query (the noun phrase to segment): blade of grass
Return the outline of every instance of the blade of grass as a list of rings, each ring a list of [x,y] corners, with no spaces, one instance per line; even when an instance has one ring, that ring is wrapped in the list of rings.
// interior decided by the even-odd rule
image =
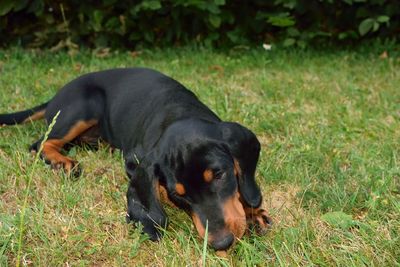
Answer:
[[[207,249],[208,237],[208,221],[207,219],[206,224],[204,239],[203,243],[202,258],[202,266],[204,267],[206,266],[205,262],[206,262]]]
[[[36,154],[34,162],[32,166],[28,175],[28,182],[27,186],[24,200],[21,212],[21,215],[19,228],[18,249],[16,265],[18,267],[20,266],[21,255],[22,251],[22,240],[24,229],[24,221],[26,212],[26,208],[32,180],[33,175],[35,172],[37,164],[40,158],[40,155],[42,151],[44,142],[47,140],[48,136],[53,128],[60,113],[60,111],[58,111],[56,115],[54,117],[45,134],[42,142],[39,149],[38,153]]]

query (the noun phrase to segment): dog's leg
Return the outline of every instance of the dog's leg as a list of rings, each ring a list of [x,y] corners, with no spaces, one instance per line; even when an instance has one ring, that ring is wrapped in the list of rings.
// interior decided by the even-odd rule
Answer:
[[[91,87],[83,80],[78,80],[65,86],[49,103],[46,108],[45,118],[50,126],[57,113],[59,114],[54,123],[46,140],[44,141],[41,155],[54,169],[63,168],[68,174],[79,175],[79,169],[77,166],[77,162],[72,159],[61,154],[61,150],[68,144],[70,144],[79,137],[86,135],[91,130],[96,127],[103,116],[104,108],[104,97],[100,91]],[[31,151],[38,151],[43,138],[31,146]],[[94,135],[100,135],[99,131]]]
[[[46,163],[50,164],[53,168],[58,169],[63,168],[68,175],[72,174],[76,176],[80,174],[80,171],[75,160],[61,154],[61,149],[68,143],[69,143],[86,131],[97,124],[97,120],[94,119],[90,120],[78,120],[68,114],[59,115],[47,139],[43,144],[43,147],[41,157],[45,159]],[[38,151],[43,139],[42,138],[31,146],[31,151],[36,152]]]
[[[166,227],[168,222],[166,214],[160,202],[159,179],[156,175],[156,171],[154,165],[145,160],[138,165],[130,159],[125,159],[126,163],[126,169],[127,173],[130,178],[130,181],[127,194],[127,213],[126,218],[128,223],[132,221],[135,222],[140,222],[143,226],[143,232],[147,233],[151,240],[155,241],[160,239],[162,235],[161,229]]]

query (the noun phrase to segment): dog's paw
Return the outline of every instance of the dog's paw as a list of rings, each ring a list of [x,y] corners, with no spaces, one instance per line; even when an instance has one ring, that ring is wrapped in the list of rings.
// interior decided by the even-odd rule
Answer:
[[[55,170],[63,170],[68,177],[77,178],[81,176],[82,172],[81,166],[80,166],[79,162],[75,161],[66,157],[62,160],[58,161],[50,161],[51,168]]]
[[[166,229],[167,222],[166,218],[156,218],[153,213],[153,217],[150,213],[146,214],[141,213],[143,212],[135,213],[133,212],[128,210],[125,217],[127,224],[132,223],[136,227],[140,226],[141,229],[143,234],[147,234],[150,240],[153,241],[158,241],[162,238],[163,230],[165,227]]]
[[[254,232],[260,235],[264,234],[271,228],[273,223],[271,217],[269,217],[267,213],[264,209],[260,208],[253,209],[253,208],[245,208],[247,224],[249,229],[249,230]]]

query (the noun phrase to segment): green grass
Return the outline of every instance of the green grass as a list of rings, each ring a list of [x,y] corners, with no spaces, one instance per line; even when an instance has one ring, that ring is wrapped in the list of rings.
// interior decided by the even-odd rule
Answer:
[[[389,57],[384,59],[378,57],[386,48],[380,45],[351,51],[294,51],[234,50],[224,53],[207,50],[183,48],[170,50],[145,51],[134,57],[125,52],[113,53],[103,59],[85,50],[71,58],[68,54],[16,49],[0,51],[0,113],[9,112],[33,106],[49,99],[64,84],[80,74],[107,68],[130,66],[145,66],[157,69],[175,78],[191,89],[224,120],[240,122],[254,131],[262,142],[262,153],[257,172],[257,179],[263,191],[264,203],[275,223],[273,229],[264,236],[246,236],[230,250],[227,258],[218,258],[212,250],[203,251],[203,241],[199,240],[190,219],[178,210],[167,208],[171,223],[161,243],[153,243],[130,225],[124,224],[127,182],[120,153],[110,153],[106,145],[97,152],[81,147],[68,152],[83,164],[84,174],[79,180],[72,180],[42,164],[37,164],[33,172],[34,157],[26,150],[47,128],[43,122],[0,128],[0,266],[16,265],[18,251],[21,250],[21,264],[40,266],[115,266],[150,265],[163,266],[202,265],[205,256],[207,266],[266,266],[312,266],[400,266],[400,58],[395,46],[389,49]],[[22,242],[18,242],[21,224],[24,228]],[[21,219],[25,196],[27,200],[24,219]],[[28,189],[30,173],[33,179]]]

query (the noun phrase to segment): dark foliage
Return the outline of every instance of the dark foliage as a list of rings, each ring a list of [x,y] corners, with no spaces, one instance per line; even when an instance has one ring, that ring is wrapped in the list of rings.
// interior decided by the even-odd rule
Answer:
[[[400,33],[400,1],[394,0],[255,0],[248,1],[234,0],[161,0],[124,1],[110,0],[95,1],[91,0],[86,1],[14,0],[0,0],[0,45],[19,44],[24,46],[43,47],[72,47],[78,44],[92,47],[133,48],[140,46],[150,46],[179,45],[195,41],[207,45],[222,46],[243,45],[267,43],[280,43],[286,46],[297,46],[304,47],[308,44],[330,42],[347,43],[375,37],[394,38]]]

